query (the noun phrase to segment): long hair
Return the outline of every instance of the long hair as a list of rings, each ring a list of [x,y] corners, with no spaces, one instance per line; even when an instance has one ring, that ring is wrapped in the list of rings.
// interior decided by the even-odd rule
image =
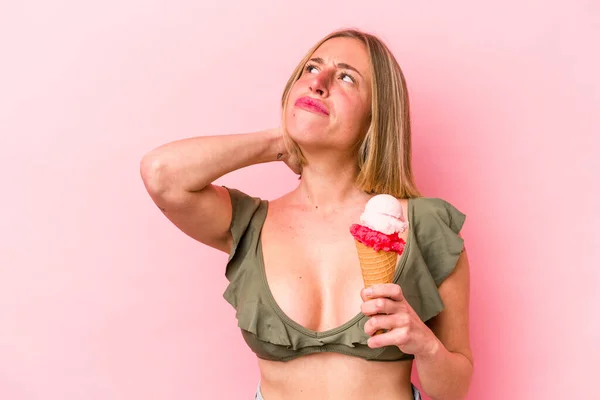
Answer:
[[[355,182],[361,190],[371,194],[389,194],[399,198],[412,198],[421,196],[414,182],[411,161],[411,133],[409,99],[406,83],[403,73],[395,57],[381,39],[371,34],[354,29],[346,29],[333,32],[323,38],[310,49],[294,70],[287,83],[281,97],[284,117],[291,88],[300,77],[306,64],[318,47],[328,40],[339,37],[352,38],[360,41],[366,46],[372,78],[371,89],[371,121],[365,137],[359,145],[357,155],[357,164],[360,171]],[[300,148],[287,134],[284,121],[284,139],[289,152],[295,155],[303,166],[307,161]]]

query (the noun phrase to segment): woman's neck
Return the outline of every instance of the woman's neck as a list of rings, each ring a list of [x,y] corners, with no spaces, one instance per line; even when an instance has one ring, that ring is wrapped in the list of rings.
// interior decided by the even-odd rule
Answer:
[[[294,191],[296,197],[296,201],[312,208],[317,208],[325,211],[332,210],[358,203],[361,204],[367,201],[370,196],[359,189],[356,185],[356,178],[358,174],[358,169],[353,162],[342,164],[334,162],[330,163],[319,163],[313,162],[303,168],[301,180],[298,186]]]

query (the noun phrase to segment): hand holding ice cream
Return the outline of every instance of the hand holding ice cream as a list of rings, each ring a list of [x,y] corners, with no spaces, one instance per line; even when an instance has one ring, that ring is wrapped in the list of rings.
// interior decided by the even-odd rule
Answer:
[[[360,217],[360,224],[351,224],[350,231],[354,238],[360,262],[361,270],[365,287],[369,287],[378,284],[393,282],[398,256],[402,254],[406,243],[397,233],[405,231],[409,222],[404,218],[400,201],[391,195],[381,194],[373,197],[368,201],[363,212]],[[375,334],[383,333],[383,330],[379,330]]]

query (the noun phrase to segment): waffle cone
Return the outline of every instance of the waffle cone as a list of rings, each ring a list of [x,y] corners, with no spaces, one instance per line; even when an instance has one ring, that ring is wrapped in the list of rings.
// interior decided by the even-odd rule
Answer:
[[[377,251],[363,244],[357,240],[355,240],[356,247],[360,263],[361,270],[365,287],[369,287],[377,284],[392,283],[395,272],[398,254],[393,251],[388,252],[384,251]]]
[[[377,251],[355,240],[356,247],[359,258],[361,270],[365,287],[369,287],[377,284],[392,283],[396,267],[398,254],[393,251],[388,252],[384,251]],[[379,330],[374,333],[374,336],[386,332],[383,330]]]

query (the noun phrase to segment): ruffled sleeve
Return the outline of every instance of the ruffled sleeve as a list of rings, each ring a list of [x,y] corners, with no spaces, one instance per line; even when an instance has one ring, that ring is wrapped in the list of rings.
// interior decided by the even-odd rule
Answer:
[[[442,282],[453,270],[463,249],[464,240],[458,235],[467,217],[451,204],[443,199],[435,198],[427,198],[422,209],[418,223],[415,229],[419,247],[436,285],[439,286]]]
[[[437,198],[418,198],[414,200],[414,207],[412,217],[413,234],[416,241],[416,248],[411,249],[411,260],[407,263],[405,272],[400,279],[406,298],[423,321],[427,321],[443,310],[444,305],[437,288],[452,272],[464,247],[464,241],[459,235],[466,218],[465,214],[445,200]]]
[[[253,197],[237,189],[230,188],[222,186],[229,191],[232,207],[232,217],[229,229],[233,237],[233,241],[229,256],[225,275],[230,282],[234,281],[240,266],[247,255],[252,255],[251,251],[255,250],[257,234],[252,222],[257,211],[260,207],[262,202],[261,198]]]

